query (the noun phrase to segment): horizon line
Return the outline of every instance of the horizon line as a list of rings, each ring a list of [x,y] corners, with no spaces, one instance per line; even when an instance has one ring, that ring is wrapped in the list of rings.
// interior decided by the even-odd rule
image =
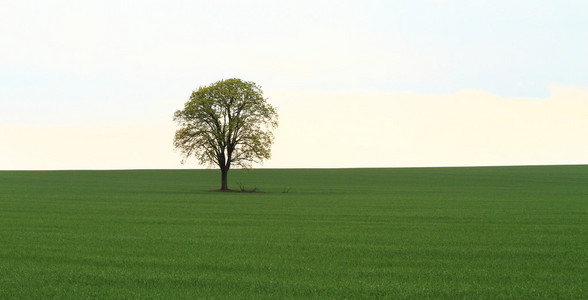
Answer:
[[[287,167],[281,168],[277,167],[265,168],[261,167],[257,168],[235,168],[229,170],[240,170],[244,171],[249,170],[326,170],[342,170],[365,169],[431,169],[454,168],[486,168],[509,167],[546,167],[569,166],[588,166],[588,163],[572,163],[570,164],[523,164],[501,165],[456,165],[434,166],[411,166],[389,167]],[[78,169],[0,169],[0,172],[39,172],[82,171],[180,171],[184,170],[188,171],[201,170],[209,170],[213,171],[220,170],[217,168],[107,168],[103,169],[91,168],[82,168]]]

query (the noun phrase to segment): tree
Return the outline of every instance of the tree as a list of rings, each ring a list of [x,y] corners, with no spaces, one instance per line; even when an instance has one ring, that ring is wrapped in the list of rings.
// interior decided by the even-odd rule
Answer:
[[[244,81],[240,79],[226,79],[200,88],[192,93],[183,110],[179,110],[174,114],[174,119],[180,126],[174,136],[174,146],[181,151],[184,157],[182,164],[191,156],[195,156],[201,164],[216,165],[221,169],[221,191],[228,191],[227,174],[232,165],[250,169],[253,163],[260,163],[265,159],[269,159],[271,154],[270,148],[274,140],[272,132],[278,125],[278,116],[274,107],[267,103],[259,86],[252,82]]]

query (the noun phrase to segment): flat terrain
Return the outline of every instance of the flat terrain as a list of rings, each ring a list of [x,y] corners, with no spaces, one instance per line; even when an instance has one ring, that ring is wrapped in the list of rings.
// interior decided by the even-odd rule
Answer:
[[[231,170],[228,183],[237,190],[241,182],[248,190],[255,187],[267,193],[209,193],[220,185],[220,172],[215,170],[0,172],[0,299],[25,298],[156,298],[395,298],[541,298],[588,299],[588,166],[386,169],[267,170]]]

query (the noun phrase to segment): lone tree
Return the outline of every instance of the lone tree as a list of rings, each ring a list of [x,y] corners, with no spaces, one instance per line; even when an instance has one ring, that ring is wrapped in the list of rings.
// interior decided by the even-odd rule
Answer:
[[[202,87],[192,93],[183,110],[177,111],[173,118],[181,127],[175,132],[174,146],[181,151],[184,157],[182,163],[190,156],[195,156],[201,164],[218,165],[221,172],[221,191],[228,191],[227,175],[230,168],[234,165],[249,169],[254,163],[259,163],[265,159],[269,159],[271,154],[270,149],[273,142],[272,130],[278,126],[278,116],[275,109],[264,98],[261,88],[253,82],[245,81],[238,79],[228,79],[219,81],[211,85]]]

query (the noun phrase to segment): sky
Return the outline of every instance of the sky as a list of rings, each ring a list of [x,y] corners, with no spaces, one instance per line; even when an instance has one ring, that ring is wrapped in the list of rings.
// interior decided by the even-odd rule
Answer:
[[[192,159],[182,166],[180,153],[172,148],[173,135],[178,126],[173,121],[173,113],[182,108],[192,91],[221,79],[238,78],[260,84],[268,101],[277,108],[280,117],[270,160],[254,167],[287,168],[400,167],[567,164],[588,164],[588,21],[588,2],[577,0],[531,1],[435,0],[243,1],[154,1],[56,1],[0,0],[0,170],[205,168]]]

